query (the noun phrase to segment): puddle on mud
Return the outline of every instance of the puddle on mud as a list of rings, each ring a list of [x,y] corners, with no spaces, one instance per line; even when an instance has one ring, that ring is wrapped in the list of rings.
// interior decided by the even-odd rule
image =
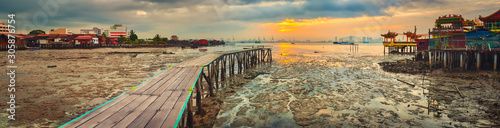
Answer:
[[[273,63],[253,69],[270,74],[262,74],[244,85],[232,95],[224,98],[223,106],[217,117],[215,127],[287,127],[310,126],[333,127],[375,127],[379,126],[400,127],[420,126],[425,127],[454,127],[449,123],[453,121],[444,114],[435,117],[436,112],[432,111],[428,114],[428,99],[424,94],[427,90],[419,86],[414,87],[398,81],[397,79],[420,85],[422,76],[390,73],[382,71],[377,63],[385,61],[392,61],[410,57],[408,56],[384,56],[377,52],[368,52],[350,53],[338,45],[334,46],[328,45],[312,46],[305,49],[288,45],[278,44],[273,49]]]

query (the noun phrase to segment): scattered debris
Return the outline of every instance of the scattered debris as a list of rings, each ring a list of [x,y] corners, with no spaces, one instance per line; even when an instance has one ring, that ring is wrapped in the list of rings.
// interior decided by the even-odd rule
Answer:
[[[456,85],[454,86],[457,91],[462,98],[464,98],[465,97],[461,91],[460,91]]]
[[[407,82],[403,81],[399,79],[396,79],[401,82],[409,85],[413,87],[415,87],[415,85],[413,84],[411,84]]]

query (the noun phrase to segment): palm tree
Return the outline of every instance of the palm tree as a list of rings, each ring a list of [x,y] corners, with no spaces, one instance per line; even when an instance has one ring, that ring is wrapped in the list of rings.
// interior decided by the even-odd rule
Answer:
[[[133,41],[134,41],[138,39],[138,37],[133,30],[130,30],[130,40]]]
[[[124,43],[126,40],[126,38],[122,35],[120,35],[119,39],[118,37],[119,43]]]

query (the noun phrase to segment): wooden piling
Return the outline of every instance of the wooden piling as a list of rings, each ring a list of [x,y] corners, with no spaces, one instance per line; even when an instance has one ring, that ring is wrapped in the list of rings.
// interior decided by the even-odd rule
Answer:
[[[464,64],[463,53],[461,53],[460,56],[460,67],[462,71],[464,68]]]
[[[197,114],[200,115],[202,112],[202,105],[201,100],[202,90],[200,86],[201,86],[201,79],[198,79],[196,85],[195,84],[196,88],[196,105],[198,108]]]
[[[444,59],[443,58],[444,62],[443,64],[445,65],[443,65],[445,70],[447,67],[447,54],[448,53],[444,52],[444,57],[443,55]]]
[[[193,121],[192,106],[192,98],[190,97],[188,101],[187,108],[188,106],[187,111],[187,127],[189,128],[193,128],[193,123],[194,125]]]
[[[433,55],[432,57],[432,52],[430,51],[428,52],[429,58],[429,68],[432,69],[432,63],[433,57],[432,59]]]
[[[480,70],[481,58],[480,53],[476,53],[477,55],[477,63],[476,61],[477,65],[477,70],[479,71]]]
[[[497,53],[495,53],[494,58],[494,62],[493,60],[494,64],[492,65],[494,65],[493,69],[494,67],[494,71],[497,71]]]

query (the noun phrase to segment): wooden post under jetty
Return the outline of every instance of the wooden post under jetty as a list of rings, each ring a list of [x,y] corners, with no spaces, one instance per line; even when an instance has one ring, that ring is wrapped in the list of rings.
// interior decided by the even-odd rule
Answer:
[[[498,54],[500,54],[500,50],[494,51],[484,51],[462,50],[429,50],[425,51],[428,56],[429,69],[436,68],[440,68],[441,66],[446,70],[452,70],[458,68],[461,70],[465,70],[474,69],[479,70],[489,70],[498,71]]]

